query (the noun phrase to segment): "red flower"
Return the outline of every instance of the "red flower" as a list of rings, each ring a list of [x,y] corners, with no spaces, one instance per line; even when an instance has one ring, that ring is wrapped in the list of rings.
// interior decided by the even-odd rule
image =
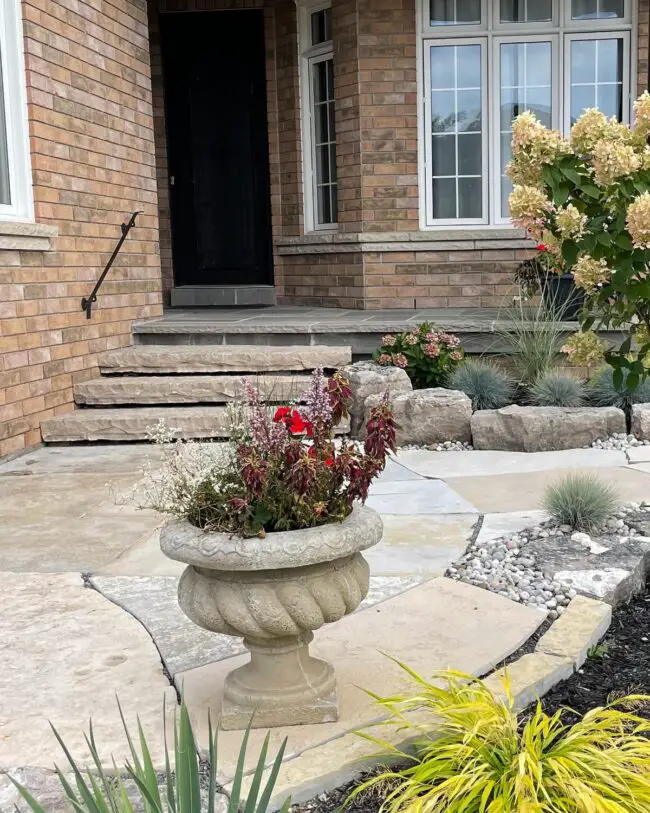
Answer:
[[[294,411],[291,416],[291,420],[287,423],[289,430],[292,434],[301,434],[306,430],[306,425],[304,421],[298,412]]]
[[[325,459],[324,463],[326,467],[330,467],[334,466],[335,462],[333,459],[327,458],[329,459]]]
[[[541,243],[539,243],[538,245],[537,243],[536,249],[541,252],[545,251],[547,250],[547,246],[545,244]]]
[[[281,422],[286,423],[286,419],[290,416],[292,411],[290,407],[279,407],[276,412],[273,419],[275,423]]]

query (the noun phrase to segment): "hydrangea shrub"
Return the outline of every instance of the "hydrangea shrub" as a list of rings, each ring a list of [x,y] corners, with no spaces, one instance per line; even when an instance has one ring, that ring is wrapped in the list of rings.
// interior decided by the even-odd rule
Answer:
[[[596,109],[587,109],[572,127],[569,140],[558,132],[547,129],[529,112],[522,113],[513,124],[513,157],[507,171],[515,187],[510,196],[511,216],[515,224],[526,229],[546,254],[551,268],[559,273],[572,273],[577,286],[585,291],[586,302],[580,317],[581,330],[569,339],[563,349],[574,364],[590,366],[606,361],[614,367],[617,381],[621,383],[624,369],[628,371],[628,385],[634,387],[650,368],[650,148],[650,94],[646,91],[634,104],[634,124],[629,126],[607,117]],[[594,327],[621,328],[628,334],[618,347],[607,348],[593,331]]]
[[[374,360],[382,366],[394,366],[404,368],[416,389],[440,386],[444,384],[450,374],[464,357],[464,353],[460,344],[460,339],[456,336],[437,329],[430,323],[422,323],[411,331],[383,336],[380,348],[373,355]]]

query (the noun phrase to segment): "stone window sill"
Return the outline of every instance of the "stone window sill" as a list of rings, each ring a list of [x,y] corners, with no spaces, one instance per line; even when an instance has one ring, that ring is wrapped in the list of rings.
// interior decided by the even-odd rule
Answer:
[[[0,250],[47,251],[52,249],[51,241],[58,233],[58,227],[45,224],[5,221],[0,221]]]
[[[352,252],[380,252],[453,251],[530,248],[534,247],[534,242],[527,238],[524,231],[509,227],[495,228],[440,229],[433,231],[359,233],[348,234],[334,233],[304,235],[296,237],[275,238],[275,247],[280,255]]]

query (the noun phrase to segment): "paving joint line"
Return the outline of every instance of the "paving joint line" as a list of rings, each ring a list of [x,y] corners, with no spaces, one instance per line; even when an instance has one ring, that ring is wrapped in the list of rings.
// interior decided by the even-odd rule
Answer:
[[[103,593],[99,587],[93,581],[92,573],[82,573],[81,576],[85,589],[90,589],[96,592],[110,603],[119,608],[133,618],[146,632],[153,644],[159,657],[163,674],[176,694],[177,703],[180,705],[182,701],[181,693],[176,684],[173,676],[166,663],[162,653],[151,631],[145,623],[126,607]]]

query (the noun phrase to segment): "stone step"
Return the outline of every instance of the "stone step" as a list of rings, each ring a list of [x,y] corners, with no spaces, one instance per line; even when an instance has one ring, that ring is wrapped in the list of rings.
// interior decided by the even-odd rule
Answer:
[[[81,409],[43,421],[41,427],[43,441],[47,443],[66,443],[92,441],[130,442],[148,439],[150,431],[161,419],[167,428],[174,430],[176,437],[202,439],[227,437],[227,408],[222,406],[150,407]],[[339,426],[339,433],[348,432],[348,424]]]
[[[351,347],[300,346],[260,347],[242,345],[236,346],[174,346],[137,345],[101,354],[98,361],[102,374],[109,375],[128,373],[146,375],[165,373],[174,374],[201,373],[250,373],[308,371],[318,368],[333,369],[342,367],[351,362]]]
[[[241,392],[240,377],[233,375],[152,376],[108,376],[77,383],[74,388],[75,402],[80,405],[94,406],[166,404],[222,404],[231,401]],[[299,400],[310,384],[310,376],[295,374],[296,375],[248,376],[264,400],[273,403],[283,403]]]

